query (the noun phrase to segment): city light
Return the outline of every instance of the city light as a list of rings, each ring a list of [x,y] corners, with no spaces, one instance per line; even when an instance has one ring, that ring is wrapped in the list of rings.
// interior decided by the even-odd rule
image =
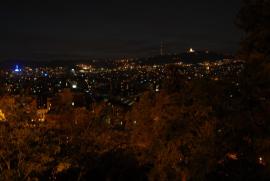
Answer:
[[[194,53],[196,51],[192,48],[190,48],[189,51],[189,53]]]
[[[51,181],[64,180],[180,180],[185,181],[198,180],[205,181],[240,180],[270,181],[270,43],[269,39],[270,35],[270,0],[208,1],[132,1],[82,1],[62,2],[56,0],[52,2],[38,1],[7,1],[1,4],[0,13],[2,18],[0,52],[0,180],[47,180]]]
[[[6,119],[5,115],[0,108],[0,121],[6,121]]]
[[[77,84],[72,84],[72,88],[75,89],[77,89]]]
[[[18,65],[15,65],[14,73],[15,72],[21,72],[21,70]]]

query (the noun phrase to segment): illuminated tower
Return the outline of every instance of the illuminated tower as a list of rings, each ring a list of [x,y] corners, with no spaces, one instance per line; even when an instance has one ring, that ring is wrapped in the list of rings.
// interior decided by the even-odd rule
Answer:
[[[160,55],[163,56],[164,54],[164,41],[161,41],[160,50]]]

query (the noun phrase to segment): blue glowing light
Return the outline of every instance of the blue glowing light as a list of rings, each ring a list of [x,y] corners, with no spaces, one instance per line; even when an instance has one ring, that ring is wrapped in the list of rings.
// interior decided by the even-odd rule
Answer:
[[[21,72],[21,70],[18,65],[15,65],[15,70],[13,71],[17,72]]]

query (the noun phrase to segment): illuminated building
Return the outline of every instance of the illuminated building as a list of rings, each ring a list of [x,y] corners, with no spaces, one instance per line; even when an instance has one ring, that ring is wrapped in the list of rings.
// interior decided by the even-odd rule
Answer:
[[[72,87],[73,89],[77,89],[77,84],[76,83],[72,83]]]
[[[15,65],[14,73],[15,72],[21,72],[21,70],[18,65]]]
[[[190,48],[188,52],[190,53],[194,53],[196,51],[192,48]]]
[[[43,122],[46,121],[46,116],[48,112],[48,110],[46,109],[38,109],[36,115],[37,115],[37,119],[39,122]]]

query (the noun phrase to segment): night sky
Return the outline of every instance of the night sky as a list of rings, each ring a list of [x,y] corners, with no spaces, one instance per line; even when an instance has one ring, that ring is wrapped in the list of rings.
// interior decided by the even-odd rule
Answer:
[[[167,53],[179,53],[185,51],[188,47],[192,47],[196,49],[207,49],[227,53],[233,53],[237,51],[240,33],[234,23],[236,15],[240,7],[240,0],[201,0],[155,1],[151,0],[139,1],[128,0],[124,1],[106,1],[96,0],[64,2],[55,0],[39,1],[11,1],[0,5],[0,59],[31,59],[38,60],[54,58],[63,58],[98,57],[102,58],[107,57],[120,57],[124,56],[133,57],[154,55],[159,53],[160,42],[164,40]]]

